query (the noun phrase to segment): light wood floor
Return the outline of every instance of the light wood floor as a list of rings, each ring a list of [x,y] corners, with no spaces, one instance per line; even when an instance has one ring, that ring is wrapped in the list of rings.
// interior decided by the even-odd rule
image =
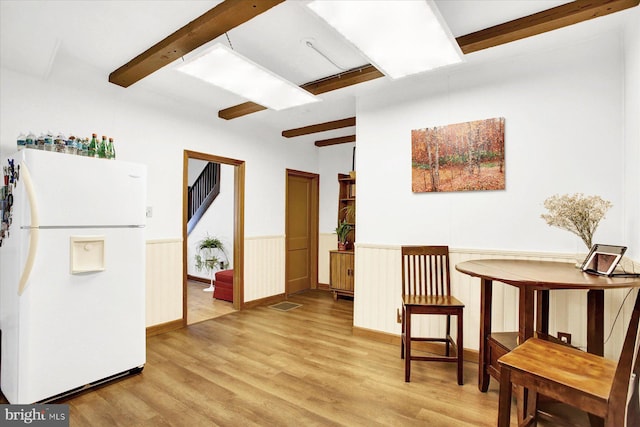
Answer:
[[[465,368],[465,386],[456,385],[455,364],[414,363],[411,383],[404,383],[403,365],[398,346],[379,343],[351,335],[353,302],[341,299],[335,302],[329,292],[317,291],[291,297],[290,301],[300,303],[302,307],[284,313],[264,306],[233,313],[148,339],[146,367],[141,374],[69,400],[72,426],[240,426],[249,425],[272,426],[403,426],[408,425],[451,426],[495,426],[497,417],[497,385],[493,381],[489,393],[480,393],[476,387],[477,365],[469,362]]]
[[[352,335],[353,302],[345,299],[334,300],[329,292],[311,291],[288,299],[304,305],[288,312],[280,312],[266,306],[236,312],[147,339],[147,363],[142,373],[61,402],[70,405],[70,426],[94,426],[323,426],[495,426],[497,418],[498,386],[494,379],[487,394],[477,390],[477,364],[465,363],[465,386],[456,385],[455,364],[420,362],[413,363],[411,383],[404,383],[403,363],[398,346],[381,343]],[[511,417],[515,424],[515,409]]]
[[[202,290],[208,288],[207,284],[195,281],[187,281],[187,324],[191,325],[202,321],[218,317],[235,311],[231,302],[213,299],[212,292],[205,292]]]

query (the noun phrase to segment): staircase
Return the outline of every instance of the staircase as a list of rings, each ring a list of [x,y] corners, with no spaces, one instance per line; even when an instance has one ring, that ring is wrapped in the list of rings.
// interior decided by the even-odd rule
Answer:
[[[193,229],[211,204],[220,193],[220,175],[221,165],[218,163],[209,162],[200,174],[192,186],[188,188],[188,213],[187,234],[191,233]]]

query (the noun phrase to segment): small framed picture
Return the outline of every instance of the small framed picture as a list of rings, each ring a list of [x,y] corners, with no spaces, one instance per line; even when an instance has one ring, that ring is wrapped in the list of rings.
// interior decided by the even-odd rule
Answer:
[[[594,244],[584,261],[582,267],[582,271],[593,274],[610,276],[613,272],[628,247],[623,246],[619,246],[598,244]]]

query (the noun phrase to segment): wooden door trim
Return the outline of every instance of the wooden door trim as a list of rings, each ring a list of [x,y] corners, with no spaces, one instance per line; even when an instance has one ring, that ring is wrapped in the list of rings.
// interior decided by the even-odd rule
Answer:
[[[183,273],[183,295],[182,322],[183,326],[187,326],[187,247],[188,241],[187,230],[188,214],[187,210],[188,198],[188,159],[194,159],[234,166],[234,246],[233,251],[234,267],[233,308],[240,311],[244,306],[244,205],[245,183],[245,161],[187,150],[183,151],[183,194],[182,243]]]
[[[287,275],[289,259],[288,260],[289,247],[286,233],[289,224],[288,211],[289,189],[289,177],[299,177],[311,179],[311,203],[310,210],[311,214],[310,225],[310,243],[309,247],[310,265],[310,289],[318,289],[318,255],[319,233],[319,174],[290,169],[286,169],[285,184],[285,296],[288,296],[288,284]]]

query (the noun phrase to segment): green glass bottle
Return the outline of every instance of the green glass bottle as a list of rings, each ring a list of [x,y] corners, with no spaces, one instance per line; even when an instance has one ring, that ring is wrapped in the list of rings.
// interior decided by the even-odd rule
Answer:
[[[95,133],[92,133],[92,138],[89,144],[88,149],[88,157],[96,157],[98,147],[97,136]]]
[[[106,154],[107,144],[106,136],[103,135],[100,143],[97,150],[97,154],[99,158],[106,158]]]
[[[113,138],[109,138],[109,141],[107,147],[107,158],[110,159],[115,159],[115,150],[113,140]]]

